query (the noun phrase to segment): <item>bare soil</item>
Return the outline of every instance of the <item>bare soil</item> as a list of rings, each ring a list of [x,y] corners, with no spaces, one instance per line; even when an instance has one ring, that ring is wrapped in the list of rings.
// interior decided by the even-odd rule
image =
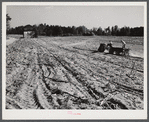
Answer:
[[[101,37],[95,36],[93,37],[43,37],[28,39],[19,39],[11,44],[7,45],[6,50],[6,96],[6,108],[9,109],[89,109],[99,110],[110,109],[143,109],[144,103],[143,97],[144,71],[143,67],[144,63],[143,54],[143,38],[137,37],[107,37],[105,36]],[[100,43],[107,43],[112,40],[114,46],[121,46],[120,40],[122,39],[127,42],[127,47],[131,49],[131,53],[135,52],[137,56],[131,56],[127,57],[109,54],[105,52],[101,53],[97,51]]]

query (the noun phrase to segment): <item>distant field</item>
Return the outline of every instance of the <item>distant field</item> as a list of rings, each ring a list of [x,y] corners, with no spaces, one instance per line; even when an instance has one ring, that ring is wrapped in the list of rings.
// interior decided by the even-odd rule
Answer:
[[[124,40],[126,43],[130,44],[134,44],[134,43],[139,45],[143,45],[144,39],[143,37],[135,37],[121,36],[69,36],[67,37],[51,37],[49,38],[54,39],[59,38],[57,39],[61,38],[66,39],[66,41],[70,41],[67,39],[71,39],[70,38],[77,40],[75,39],[81,39],[82,37],[82,40],[91,39],[99,41],[103,41],[107,42],[111,41],[119,43],[121,43],[120,40]],[[22,35],[9,34],[8,37],[19,38],[24,36]],[[50,37],[44,36],[40,36],[37,38],[48,38]]]
[[[37,38],[47,39],[49,41],[54,41],[56,43],[61,44],[65,44],[63,43],[67,44],[81,42],[85,43],[85,41],[87,45],[86,45],[88,49],[95,50],[97,50],[101,42],[102,43],[106,43],[106,44],[111,41],[113,42],[113,46],[118,47],[122,47],[121,39],[122,41],[123,39],[126,43],[126,48],[130,48],[131,49],[130,54],[131,55],[137,57],[142,57],[143,59],[144,55],[144,48],[143,46],[144,42],[144,38],[142,37],[132,37],[124,36],[126,37],[122,36],[76,36],[60,37],[50,37],[44,36],[40,36]],[[23,35],[10,35],[7,37],[9,37],[20,39],[18,38],[23,37]]]
[[[23,37],[23,35],[13,34],[9,34],[8,37],[16,38],[20,39],[19,38]]]
[[[122,41],[123,39],[126,43],[126,48],[130,48],[131,49],[130,54],[130,55],[138,57],[144,57],[143,53],[144,49],[143,46],[144,42],[144,38],[142,37],[125,37],[109,36],[77,36],[79,37],[76,36],[72,37],[52,37],[48,38],[46,37],[42,37],[50,41],[53,41],[60,44],[64,44],[65,42],[65,44],[76,43],[81,42],[86,43],[86,48],[90,49],[91,50],[97,50],[101,42],[102,43],[106,43],[106,44],[110,42],[111,41],[113,42],[113,46],[116,47],[122,47],[121,39]],[[82,46],[80,45],[82,44],[78,45],[76,46]]]

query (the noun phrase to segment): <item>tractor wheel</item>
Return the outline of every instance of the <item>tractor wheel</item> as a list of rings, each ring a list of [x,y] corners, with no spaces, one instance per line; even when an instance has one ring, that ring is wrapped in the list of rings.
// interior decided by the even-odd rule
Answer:
[[[106,47],[106,44],[101,43],[99,48],[98,49],[99,52],[104,52]]]

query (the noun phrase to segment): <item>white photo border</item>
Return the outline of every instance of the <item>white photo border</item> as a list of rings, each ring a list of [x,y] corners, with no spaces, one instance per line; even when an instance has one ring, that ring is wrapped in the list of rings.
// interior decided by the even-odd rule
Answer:
[[[32,120],[30,119],[39,120],[54,120],[52,119],[60,120],[58,119],[65,120],[69,119],[67,120],[79,119],[77,120],[85,119],[89,120],[94,119],[140,119],[147,119],[147,2],[2,2],[2,119],[5,120]],[[6,76],[6,9],[8,5],[10,6],[21,5],[25,5],[30,6],[28,5],[37,6],[45,6],[50,5],[57,6],[143,6],[144,8],[144,110],[6,110],[5,107],[5,100]],[[80,115],[75,115],[69,114],[69,112],[78,113],[80,113]]]

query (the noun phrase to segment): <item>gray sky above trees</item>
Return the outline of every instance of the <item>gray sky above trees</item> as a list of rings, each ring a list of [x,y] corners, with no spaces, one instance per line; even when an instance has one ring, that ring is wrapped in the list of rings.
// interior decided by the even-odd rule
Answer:
[[[109,26],[119,25],[117,26],[120,27],[126,26],[135,27],[144,26],[144,10],[143,6],[16,6],[12,5],[14,6],[7,6],[7,12],[12,19],[11,22],[11,27],[13,27],[30,24],[32,25],[35,24],[45,23],[49,25],[74,26],[72,25],[77,26],[83,25],[90,29],[94,27],[99,27],[100,25],[103,29]]]

